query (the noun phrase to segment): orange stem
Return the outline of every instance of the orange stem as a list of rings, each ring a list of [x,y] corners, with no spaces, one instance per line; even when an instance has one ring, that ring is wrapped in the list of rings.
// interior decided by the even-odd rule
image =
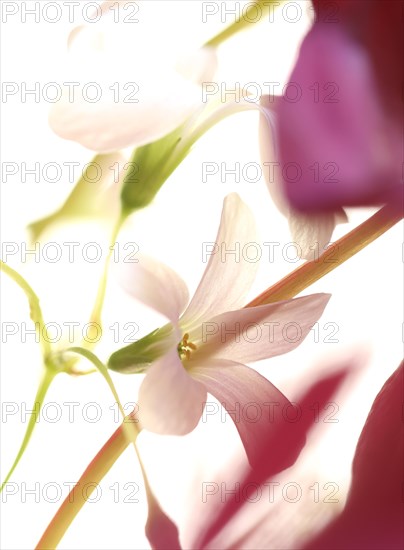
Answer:
[[[305,263],[262,293],[244,307],[251,307],[291,299],[364,248],[379,237],[402,219],[404,210],[391,205],[386,205],[364,222],[331,245],[320,257]]]

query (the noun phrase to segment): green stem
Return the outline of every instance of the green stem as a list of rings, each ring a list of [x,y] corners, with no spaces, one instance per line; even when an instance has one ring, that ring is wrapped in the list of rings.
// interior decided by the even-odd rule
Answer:
[[[114,226],[111,235],[109,249],[100,280],[94,305],[90,318],[90,323],[94,323],[101,331],[102,335],[102,328],[101,315],[106,293],[108,273],[114,245],[117,237],[125,219],[121,214]],[[71,365],[69,373],[80,375],[90,374],[94,371],[82,371],[75,368],[76,361],[74,359]],[[95,347],[96,342],[94,341],[83,340],[81,345],[91,349]]]
[[[267,12],[269,12],[271,6],[277,7],[283,1],[267,0],[258,0],[250,5],[247,10],[245,10],[235,22],[225,29],[217,34],[217,35],[205,43],[205,46],[217,47],[235,34],[249,27],[259,21],[263,20]]]
[[[90,318],[90,322],[97,324],[100,327],[102,327],[101,318],[101,314],[105,298],[107,283],[108,272],[115,242],[120,230],[126,218],[121,215],[114,226],[111,237],[109,249],[99,284],[95,303]],[[89,343],[87,342],[83,342],[83,346]]]
[[[86,469],[75,486],[64,501],[48,526],[37,545],[35,550],[54,550],[57,546],[76,516],[80,511],[90,496],[93,491],[115,463],[119,456],[123,453],[130,443],[125,432],[123,425],[121,425],[97,454]],[[135,442],[138,431],[132,440]]]
[[[232,102],[224,105],[220,104],[216,107],[206,116],[205,110],[202,111],[202,119],[199,111],[183,131],[183,136],[176,147],[173,152],[168,158],[167,163],[160,168],[166,179],[183,160],[191,148],[204,134],[221,121],[235,114],[250,111],[259,111],[263,116],[268,117],[268,113],[259,104],[242,99],[237,102]]]
[[[123,423],[98,453],[81,477],[78,483],[69,494],[50,523],[37,546],[37,548],[55,549],[74,519],[90,496],[95,487],[99,483],[126,448],[133,442],[143,477],[147,495],[149,510],[159,514],[160,508],[151,489],[145,469],[136,445],[136,439],[141,430],[135,411],[127,417],[126,416],[113,382],[106,367],[95,354],[86,349],[78,347],[67,348],[63,353],[73,353],[83,356],[95,365],[107,382],[117,402],[123,418]],[[84,494],[82,490],[77,496],[79,487],[93,488]]]
[[[393,205],[386,205],[364,222],[334,243],[318,258],[305,263],[250,302],[246,307],[253,307],[261,305],[290,299],[294,297],[363,249],[391,228],[403,218],[403,209]]]
[[[28,299],[30,307],[30,317],[35,324],[35,328],[39,337],[42,350],[42,354],[45,360],[51,352],[51,348],[50,343],[43,338],[43,329],[45,325],[43,318],[42,311],[39,304],[39,299],[35,292],[25,279],[20,274],[5,263],[0,260],[0,269],[8,275],[25,293]]]
[[[232,102],[224,105],[220,105],[218,109],[214,111],[191,131],[181,143],[181,149],[184,148],[188,149],[208,131],[217,124],[228,117],[242,112],[251,111],[258,111],[265,115],[266,115],[265,111],[260,105],[253,102],[250,102],[244,99],[241,99],[237,102]]]
[[[110,469],[117,459],[129,445],[131,442],[135,443],[139,430],[136,424],[138,420],[132,415],[127,419],[115,387],[106,367],[95,354],[86,349],[78,347],[67,348],[63,353],[73,353],[83,356],[95,365],[107,382],[115,398],[124,419],[123,423],[102,448],[87,468],[78,482],[66,498],[44,533],[36,548],[55,549],[72,522],[98,484]],[[86,487],[86,492],[79,489]]]
[[[57,372],[46,369],[43,374],[43,376],[37,391],[34,403],[33,412],[30,416],[30,418],[24,437],[17,455],[12,466],[0,488],[0,492],[2,492],[17,466],[23,455],[28,445],[40,413],[41,408],[48,390]],[[37,408],[37,403],[38,405],[38,411]]]

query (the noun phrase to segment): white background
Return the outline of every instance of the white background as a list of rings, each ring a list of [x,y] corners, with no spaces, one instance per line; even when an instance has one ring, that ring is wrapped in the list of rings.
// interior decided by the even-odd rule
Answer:
[[[344,500],[349,482],[349,470],[355,442],[377,391],[399,364],[402,347],[402,250],[402,229],[398,226],[304,293],[327,292],[333,295],[320,322],[319,342],[315,342],[313,332],[295,352],[254,366],[292,399],[315,379],[349,357],[360,357],[365,366],[337,398],[339,423],[326,425],[325,438],[297,469],[284,474],[283,482],[299,482],[306,490],[299,506],[279,501],[287,527],[278,519],[272,535],[274,547],[288,547],[299,534],[312,526],[303,522],[303,503],[311,519],[335,513]],[[186,280],[192,294],[203,272],[202,243],[215,240],[224,195],[236,190],[256,215],[262,241],[280,242],[273,263],[263,256],[251,299],[300,264],[288,261],[281,252],[290,240],[287,223],[272,204],[263,178],[255,183],[230,177],[223,183],[218,176],[202,183],[202,162],[258,163],[258,114],[246,113],[233,116],[207,134],[164,186],[150,207],[129,219],[118,241],[138,243],[142,251],[169,264]],[[63,488],[63,499],[68,491],[62,483],[76,481],[97,451],[118,425],[112,410],[114,400],[100,375],[78,378],[59,375],[48,393],[47,402],[61,404],[64,416],[54,424],[42,416],[29,447],[11,481],[18,493],[2,497],[1,545],[3,549],[32,548],[59,506],[40,494],[38,503],[32,495],[23,500],[24,489],[56,482]],[[224,424],[216,414],[185,438],[159,437],[144,433],[138,440],[154,489],[165,509],[181,525],[185,546],[201,508],[201,483],[217,480],[218,473],[244,452],[229,418]],[[131,448],[118,461],[100,487],[100,501],[86,505],[63,540],[59,548],[101,549],[148,548],[143,532],[146,511],[144,491],[140,488],[138,504],[123,503],[125,482],[143,483]],[[42,9],[47,2],[42,1],[39,22],[28,16],[22,21],[22,4],[32,9],[35,2],[3,2],[17,5],[18,13],[2,23],[2,81],[23,83],[63,81],[67,38],[72,28],[84,22],[78,8],[74,22],[69,22],[66,7],[59,23],[46,22]],[[299,41],[308,27],[307,2],[300,2],[303,16],[294,24],[278,12],[272,22],[266,20],[220,47],[217,82],[240,83],[273,81],[286,82]],[[127,82],[137,78],[131,72],[134,56],[170,57],[199,46],[235,18],[222,10],[202,23],[202,1],[139,1],[139,23],[123,25],[119,33],[143,33],[148,39],[142,50],[120,49],[121,58],[127,61]],[[2,163],[90,162],[93,152],[53,135],[47,121],[50,103],[14,95],[2,104]],[[17,255],[7,261],[31,283],[40,298],[46,322],[78,321],[86,323],[103,263],[24,261]],[[2,345],[1,388],[3,403],[17,403],[19,413],[0,420],[2,480],[12,462],[27,424],[19,412],[32,404],[41,371],[40,353],[31,336],[23,346],[18,334]],[[26,225],[57,208],[73,186],[68,181],[35,183],[28,178],[25,184],[17,176],[1,183],[2,241],[21,243],[27,240]],[[161,319],[121,292],[112,272],[104,310],[104,327],[110,327],[115,321],[138,323],[140,336],[159,326]],[[59,227],[42,242],[95,241],[108,248],[108,229],[94,222]],[[25,322],[30,329],[26,297],[7,276],[2,276],[2,322]],[[314,504],[307,486],[328,481],[340,484],[339,504]],[[113,375],[123,403],[135,401],[141,377]],[[349,211],[350,223],[336,228],[334,240],[371,215],[372,211]],[[88,402],[97,402],[103,411],[100,420],[92,423],[82,417]],[[108,329],[105,342],[97,348],[103,361],[117,348]],[[323,327],[326,322],[338,324],[337,343],[326,343]],[[71,423],[64,402],[79,402]],[[119,502],[114,502],[113,483],[120,487]],[[259,502],[263,514],[270,504]]]

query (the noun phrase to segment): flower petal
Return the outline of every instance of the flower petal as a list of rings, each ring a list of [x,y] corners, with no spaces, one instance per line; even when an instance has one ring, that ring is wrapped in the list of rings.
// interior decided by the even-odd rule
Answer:
[[[333,212],[316,214],[305,214],[290,211],[288,221],[292,239],[299,245],[302,259],[315,260],[322,254],[329,243],[336,225],[339,221],[339,219],[343,220],[342,214],[337,215]],[[341,213],[344,211],[341,208]]]
[[[327,211],[342,206],[368,205],[388,202],[402,186],[400,182],[402,151],[402,120],[398,123],[385,112],[379,96],[372,65],[365,50],[336,25],[319,24],[315,24],[304,40],[296,66],[290,78],[290,84],[293,89],[304,90],[301,97],[295,102],[286,97],[281,101],[278,110],[279,148],[282,167],[293,166],[297,169],[287,177],[284,169],[284,190],[292,207],[304,211]],[[320,87],[314,90],[313,83]]]
[[[276,129],[277,121],[276,114],[281,98],[278,96],[269,96],[263,95],[260,100],[261,110],[259,120],[259,142],[261,163],[263,167],[263,173],[269,192],[274,203],[279,211],[286,216],[288,215],[289,207],[282,188],[281,182],[279,177],[275,177],[275,168],[279,166],[278,158],[276,134]]]
[[[301,548],[301,542],[299,535],[302,531],[310,533],[316,519],[315,515],[310,517],[306,514],[291,522],[293,528],[298,526],[294,533],[285,533],[285,526],[290,524],[290,513],[301,513],[301,508],[292,507],[295,512],[290,511],[290,507],[282,498],[268,508],[268,499],[260,499],[261,505],[249,499],[249,488],[259,486],[269,481],[279,481],[279,473],[292,466],[287,475],[296,480],[301,478],[301,468],[297,460],[304,449],[306,437],[318,420],[313,413],[313,402],[322,412],[330,402],[350,374],[354,372],[355,360],[354,364],[341,365],[329,372],[329,361],[320,372],[328,370],[327,374],[294,398],[293,406],[298,405],[298,409],[301,413],[296,422],[287,421],[288,413],[283,410],[280,418],[286,412],[284,419],[279,418],[278,429],[270,433],[270,437],[262,443],[261,462],[253,469],[244,467],[242,472],[235,468],[229,468],[213,481],[234,485],[235,481],[240,484],[239,498],[217,499],[212,504],[208,514],[202,514],[200,506],[195,512],[200,520],[187,547],[208,549],[227,548],[252,548],[256,549]],[[334,542],[330,548],[351,549],[351,546],[339,546]],[[305,473],[301,481],[308,482]],[[309,456],[310,450],[306,449],[304,455]],[[315,550],[323,550],[325,546],[319,546]],[[314,511],[306,510],[310,515]],[[281,515],[282,521],[278,522]]]
[[[262,453],[263,443],[269,438],[271,433],[279,429],[279,420],[282,421],[282,415],[275,414],[284,408],[289,402],[283,394],[265,378],[249,367],[230,361],[218,359],[211,363],[206,363],[201,366],[192,367],[190,374],[205,385],[209,393],[217,399],[229,413],[238,431],[245,449],[249,462],[253,466],[262,460]]]
[[[204,82],[211,81],[217,69],[218,63],[216,49],[212,47],[205,46],[195,51],[187,52],[177,61],[176,70],[187,79],[196,84],[202,85]]]
[[[305,550],[360,549],[378,550],[382,548],[399,550],[404,546],[404,509],[402,492],[403,486],[404,440],[404,432],[402,415],[403,403],[404,367],[403,362],[386,382],[377,396],[373,404],[360,436],[353,461],[351,486],[346,506],[340,515],[333,521],[314,539],[305,546]]]
[[[70,79],[79,82],[91,82],[95,85],[87,89],[78,87],[72,92],[67,93],[52,107],[49,117],[49,123],[53,131],[62,138],[76,141],[87,148],[100,152],[110,152],[130,146],[140,146],[159,139],[179,126],[201,105],[201,95],[199,86],[187,80],[174,70],[159,68],[154,76],[149,67],[142,66],[133,68],[131,82],[127,78],[128,65],[113,56],[102,53],[89,54],[81,60],[81,64],[76,60]]]
[[[308,296],[271,304],[243,309],[219,315],[204,323],[199,328],[190,333],[190,341],[197,343],[198,349],[191,355],[191,360],[200,361],[204,358],[213,356],[241,362],[251,362],[277,356],[291,351],[300,345],[308,334],[312,327],[322,314],[330,298],[330,294],[314,294]]]
[[[151,258],[143,255],[139,258],[137,263],[125,264],[124,269],[120,270],[118,275],[122,286],[130,295],[167,317],[171,321],[176,324],[189,299],[188,290],[185,283],[176,272],[166,265]]]
[[[207,393],[205,387],[199,382],[194,380],[188,375],[181,362],[176,347],[165,356],[151,366],[139,390],[139,417],[142,427],[153,432],[161,434],[182,435],[189,433],[196,427],[204,409]]]
[[[335,226],[347,220],[344,212],[340,207],[333,212],[306,214],[296,211],[289,205],[282,188],[282,176],[279,169],[280,164],[277,160],[276,141],[274,129],[276,125],[276,111],[279,107],[282,97],[262,96],[260,103],[263,110],[260,116],[259,136],[261,161],[264,175],[272,200],[280,212],[288,218],[289,227],[293,241],[301,247],[301,258],[309,260],[317,259],[331,239]]]
[[[212,245],[212,254],[201,281],[181,321],[181,325],[188,330],[206,320],[222,312],[236,309],[241,306],[254,279],[258,265],[250,261],[247,255],[242,253],[246,244],[256,241],[256,231],[254,218],[250,210],[235,192],[225,197],[222,213],[220,226],[215,243],[205,243]]]
[[[104,2],[96,11],[105,17],[95,25],[83,24],[73,29],[68,39],[69,55],[68,62],[63,66],[64,78],[73,82],[90,82],[94,85],[89,92],[94,93],[99,85],[100,97],[93,101],[82,87],[77,87],[54,106],[51,112],[50,123],[55,132],[63,138],[75,140],[87,147],[101,152],[114,150],[129,146],[141,146],[160,139],[180,126],[198,109],[205,106],[202,101],[200,83],[212,79],[217,66],[216,49],[211,47],[203,47],[185,55],[175,70],[175,53],[168,43],[164,48],[156,48],[148,25],[138,27],[135,32],[113,22],[111,7],[114,2]]]
[[[179,532],[176,525],[167,515],[162,509],[157,501],[150,502],[150,497],[148,493],[147,497],[148,501],[148,507],[149,511],[147,521],[145,525],[145,533],[149,541],[151,548],[155,548],[159,550],[171,550],[176,549],[181,550],[181,544],[179,538]]]

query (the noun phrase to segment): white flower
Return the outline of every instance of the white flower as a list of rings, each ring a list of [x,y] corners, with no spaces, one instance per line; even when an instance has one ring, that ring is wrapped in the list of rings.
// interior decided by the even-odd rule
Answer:
[[[133,29],[134,39],[127,43],[118,35],[123,32],[122,25],[114,25],[102,32],[99,27],[79,27],[73,30],[69,39],[70,57],[66,74],[72,82],[81,83],[76,87],[66,88],[64,96],[52,108],[49,119],[49,123],[54,132],[63,138],[76,141],[87,148],[100,152],[109,152],[128,147],[138,147],[159,139],[181,125],[202,106],[201,82],[212,78],[216,68],[216,53],[214,49],[206,47],[191,53],[181,60],[168,59],[160,47],[157,56],[150,31],[146,33],[137,26]],[[85,88],[88,83],[94,84]]]

